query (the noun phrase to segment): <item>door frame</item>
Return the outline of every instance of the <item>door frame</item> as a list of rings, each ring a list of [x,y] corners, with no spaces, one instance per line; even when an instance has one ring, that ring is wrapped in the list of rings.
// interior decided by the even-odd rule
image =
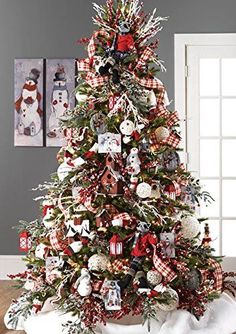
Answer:
[[[174,81],[175,87],[175,108],[178,112],[181,120],[180,124],[182,136],[182,141],[181,145],[185,152],[184,157],[184,163],[188,164],[187,147],[187,141],[186,134],[187,122],[186,118],[187,114],[187,80],[188,74],[187,51],[187,46],[213,46],[236,45],[236,33],[212,34],[207,33],[195,34],[178,34],[178,33],[174,35],[174,57],[175,77]]]
[[[201,33],[199,34],[174,34],[174,57],[175,77],[174,81],[175,87],[174,94],[175,92],[175,108],[178,112],[181,120],[180,125],[182,139],[181,146],[183,149],[185,154],[183,154],[184,163],[188,166],[187,141],[187,135],[186,137],[188,123],[187,116],[187,80],[189,73],[187,54],[187,46],[236,46],[236,33],[226,33],[220,34],[216,33],[212,34],[206,33]],[[236,271],[236,258],[225,257],[223,263],[223,269],[226,271]]]

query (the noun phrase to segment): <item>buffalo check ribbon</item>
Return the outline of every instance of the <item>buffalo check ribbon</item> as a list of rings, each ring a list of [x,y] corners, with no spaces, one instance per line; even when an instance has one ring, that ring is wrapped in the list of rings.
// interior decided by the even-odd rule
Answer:
[[[93,88],[95,88],[103,85],[106,84],[109,78],[108,76],[103,76],[96,74],[92,66],[92,63],[88,57],[87,59],[85,59],[77,60],[77,68],[79,72],[87,72],[85,79],[86,82]]]
[[[153,262],[154,266],[157,270],[159,272],[164,276],[166,284],[167,283],[173,281],[177,276],[177,275],[163,260],[158,257],[157,252],[157,250],[155,246],[154,245]]]
[[[220,263],[213,259],[209,259],[209,264],[214,270],[214,279],[215,277],[214,288],[216,292],[221,293],[223,284],[223,273],[222,268],[220,264]]]
[[[146,47],[143,52],[140,58],[139,58],[137,63],[135,69],[139,69],[138,70],[142,68],[150,58],[154,55],[154,51],[149,47]]]
[[[56,230],[54,230],[50,233],[49,238],[51,245],[54,250],[58,250],[59,251],[64,250],[67,246],[67,242],[64,238],[64,235],[62,231],[58,229]]]
[[[95,55],[97,48],[97,44],[96,39],[100,37],[106,38],[108,39],[110,38],[110,34],[106,32],[107,31],[101,29],[101,30],[96,31],[92,36],[89,42],[88,47],[88,54],[89,58],[93,57]]]

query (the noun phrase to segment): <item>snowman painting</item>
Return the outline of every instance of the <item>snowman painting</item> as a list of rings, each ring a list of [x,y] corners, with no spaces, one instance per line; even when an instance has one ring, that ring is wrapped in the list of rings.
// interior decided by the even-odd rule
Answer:
[[[41,91],[38,86],[40,78],[41,70],[37,67],[31,67],[26,78],[24,80],[23,86],[19,79],[16,83],[18,86],[18,91],[16,88],[15,112],[16,110],[15,123],[15,144],[21,146],[42,146],[42,124],[43,112],[41,108],[41,104],[42,98]],[[22,75],[23,75],[24,64],[21,61],[21,65]],[[28,66],[30,66],[30,60]],[[17,74],[19,77],[19,72]]]
[[[47,135],[47,146],[63,146],[66,142],[63,130],[61,128],[61,120],[66,119],[66,113],[72,105],[72,100],[71,96],[75,85],[75,59],[47,59],[47,92],[46,96],[47,100],[46,106],[47,120],[47,127],[46,131]]]
[[[51,96],[51,113],[49,117],[48,124],[49,130],[47,134],[48,138],[63,138],[63,132],[60,127],[60,119],[62,119],[69,107],[69,92],[67,88],[66,80],[66,74],[63,65],[58,64],[57,70],[55,74],[55,78],[53,79],[54,83]]]

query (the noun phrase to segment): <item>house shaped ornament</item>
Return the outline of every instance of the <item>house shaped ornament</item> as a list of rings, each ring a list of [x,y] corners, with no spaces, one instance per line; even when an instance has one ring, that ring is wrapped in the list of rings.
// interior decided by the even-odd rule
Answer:
[[[106,158],[106,165],[104,170],[100,178],[100,181],[101,185],[99,191],[102,193],[115,196],[117,195],[121,195],[124,193],[123,186],[124,184],[122,180],[122,177],[117,170],[117,165],[111,155],[107,155]]]

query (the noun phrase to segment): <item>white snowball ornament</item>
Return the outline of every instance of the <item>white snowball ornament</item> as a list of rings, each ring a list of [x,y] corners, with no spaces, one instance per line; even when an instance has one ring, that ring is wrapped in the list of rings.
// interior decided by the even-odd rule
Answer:
[[[147,281],[150,285],[155,286],[156,286],[161,283],[162,279],[162,275],[156,270],[151,270],[147,272]]]
[[[158,127],[155,131],[155,137],[158,142],[160,142],[167,139],[169,137],[170,133],[168,129],[162,126],[160,127]]]
[[[49,247],[46,245],[42,243],[41,243],[37,245],[35,251],[35,257],[43,260],[46,258],[49,251]]]
[[[151,196],[152,191],[152,187],[147,183],[145,182],[143,182],[139,184],[138,185],[136,189],[136,192],[139,197],[143,199]]]
[[[196,237],[199,234],[200,230],[200,224],[198,220],[195,216],[190,216],[190,215],[183,218],[182,217],[181,224],[181,232],[184,238],[188,239],[192,239]]]
[[[157,302],[156,304],[158,308],[166,312],[169,312],[174,310],[178,307],[179,301],[179,297],[177,292],[173,289],[169,287],[165,290],[165,292],[164,293],[169,295],[168,298],[168,303],[163,303]]]
[[[122,134],[124,135],[123,140],[124,143],[127,143],[131,141],[131,136],[135,129],[135,124],[130,120],[124,120],[120,125],[120,127],[119,127]]]
[[[106,255],[102,254],[95,254],[91,256],[88,261],[88,269],[91,271],[103,272],[104,271],[107,269],[109,262],[109,261]]]

